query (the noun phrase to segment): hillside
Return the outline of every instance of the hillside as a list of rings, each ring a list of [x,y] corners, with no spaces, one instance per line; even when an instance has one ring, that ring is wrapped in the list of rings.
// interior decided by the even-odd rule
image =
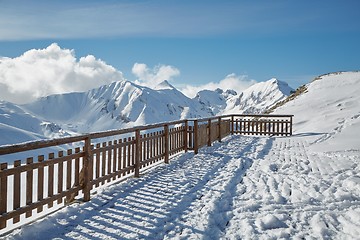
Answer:
[[[273,113],[279,113],[294,114],[294,134],[299,135],[304,134],[311,135],[312,148],[321,151],[358,151],[359,147],[360,121],[360,72],[341,72],[323,75],[317,78],[305,86],[307,90],[292,100],[275,110]]]

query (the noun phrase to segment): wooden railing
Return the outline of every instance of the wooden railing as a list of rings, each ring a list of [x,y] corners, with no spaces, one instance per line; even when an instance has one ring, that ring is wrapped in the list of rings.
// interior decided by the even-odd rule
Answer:
[[[288,136],[292,135],[292,119],[293,115],[231,115],[232,129],[232,134],[237,133],[235,134],[252,135],[269,135],[284,136]]]
[[[203,119],[185,120],[156,124],[126,129],[95,133],[79,136],[0,147],[0,234],[8,231],[56,210],[77,199],[89,202],[91,194],[100,186],[124,179],[130,176],[139,177],[141,170],[150,167],[159,162],[169,163],[170,157],[181,152],[193,150],[196,155],[199,149],[206,145],[210,146],[214,141],[219,141],[228,134],[292,135],[292,115],[228,115],[224,116]],[[14,161],[13,164],[8,164],[9,159],[24,159]]]

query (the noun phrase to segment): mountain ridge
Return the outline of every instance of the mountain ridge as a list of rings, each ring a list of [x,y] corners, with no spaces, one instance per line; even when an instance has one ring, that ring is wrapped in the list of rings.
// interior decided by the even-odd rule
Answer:
[[[6,134],[9,137],[0,139],[0,145],[10,144],[47,138],[52,138],[123,128],[129,128],[134,126],[190,118],[197,118],[208,117],[227,113],[227,106],[231,103],[231,99],[235,99],[241,95],[232,90],[225,91],[221,89],[200,91],[194,99],[189,98],[165,80],[153,89],[148,87],[142,86],[126,80],[122,80],[87,91],[52,95],[40,98],[31,103],[20,105],[0,101],[0,107],[3,111],[0,115],[1,131],[2,135]],[[249,96],[259,96],[274,83],[268,82],[254,84],[253,91]],[[269,105],[273,105],[276,101],[266,98],[250,102],[259,105],[255,109],[259,112],[263,110]],[[272,95],[277,94],[280,90],[275,87]],[[231,109],[240,113],[240,106],[235,105],[238,109]],[[271,101],[266,103],[262,101]]]

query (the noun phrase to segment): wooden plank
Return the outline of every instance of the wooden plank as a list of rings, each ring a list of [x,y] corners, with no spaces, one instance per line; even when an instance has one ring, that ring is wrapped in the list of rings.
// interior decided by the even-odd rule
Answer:
[[[132,139],[131,152],[131,165],[134,166],[135,166],[135,137],[130,138]],[[135,170],[131,171],[134,172],[134,171]]]
[[[14,193],[13,200],[13,209],[16,210],[19,208],[20,208],[20,198],[21,188],[20,190],[21,182],[21,176],[20,171],[19,171],[14,174],[14,178],[13,195]],[[16,160],[15,162],[14,160],[14,168],[15,168],[21,165],[21,161],[20,160]],[[16,223],[20,221],[20,216],[18,215],[13,218],[13,223]]]
[[[100,175],[100,152],[96,152],[95,155],[95,162],[96,160],[95,167],[95,179],[98,179]],[[98,143],[96,145],[96,149],[100,149],[101,145],[102,144]],[[97,188],[99,185],[99,183],[97,183],[96,186]]]
[[[94,164],[95,158],[95,154],[93,153],[94,147],[93,143],[92,145],[91,143],[91,148],[89,149],[91,149],[90,156],[89,155],[91,162],[90,160],[89,167],[89,181],[93,180],[95,171],[95,162]],[[92,184],[91,186],[91,190],[93,188]],[[115,162],[116,165],[116,160],[114,160]],[[91,138],[90,141],[91,142]]]
[[[68,191],[71,187],[72,175],[72,163],[73,159],[68,159],[66,163],[66,188]],[[71,156],[73,151],[72,149],[68,149],[67,152],[67,156]],[[70,201],[71,196],[69,194],[66,198],[67,203],[69,201]]]
[[[114,140],[114,144],[113,157],[112,162],[113,160],[113,165],[112,167],[114,173],[116,171],[117,163],[117,154],[118,148],[117,144],[118,146],[117,140]],[[116,180],[116,176],[114,176],[112,180]]]
[[[84,136],[79,136],[63,138],[58,139],[46,140],[36,141],[22,144],[18,144],[9,146],[4,146],[0,147],[0,155],[4,155],[14,153],[43,148],[48,147],[61,145],[69,143],[78,142],[84,140],[86,137],[86,135],[82,135]]]
[[[153,159],[154,159],[154,157],[156,154],[156,138],[157,140],[156,136],[157,132],[154,132],[150,134],[153,138],[151,139],[150,146],[150,153],[149,157]],[[150,162],[149,165],[153,164],[156,161],[154,160]]]
[[[236,119],[235,122],[235,133],[238,133],[239,131],[238,127],[239,125],[239,121],[240,123],[239,119]]]
[[[7,198],[8,194],[7,189],[7,178],[9,178],[5,175],[2,175],[0,179],[0,229],[6,228],[6,220],[1,217],[3,214],[7,212]],[[7,163],[1,163],[0,166],[0,172],[7,169]]]
[[[49,165],[48,170],[48,197],[50,197],[50,198],[54,196],[54,190],[53,192],[54,184],[54,165]],[[48,161],[52,161],[50,160],[54,159],[54,153],[50,153],[48,159],[49,157]],[[52,201],[48,203],[48,208],[52,208],[53,206],[53,201]]]
[[[141,147],[141,141],[140,130],[136,130],[135,135],[135,171],[134,175],[137,179],[140,175],[140,165]]]
[[[131,166],[131,145],[128,145],[127,152],[127,166]],[[128,142],[132,141],[131,140],[131,137],[128,137]],[[130,170],[126,173],[130,174],[131,172]]]
[[[106,152],[108,153],[107,166],[107,175],[109,175],[111,173],[112,159],[113,161],[112,156],[112,149],[110,149]],[[108,143],[108,147],[109,145],[111,148],[112,144],[112,141],[109,141]],[[112,180],[110,179],[109,178],[107,182],[109,182]]]
[[[199,126],[198,125],[198,121],[196,120],[194,120],[194,154],[197,154],[198,153],[199,145],[199,141],[198,130]]]
[[[92,171],[92,159],[93,155],[91,149],[91,140],[92,139],[88,138],[86,140],[85,138],[85,143],[84,147],[85,155],[83,159],[83,175],[82,188],[84,196],[83,198],[84,202],[86,202],[90,201],[90,192],[92,185],[90,179],[90,171]]]
[[[159,158],[160,146],[161,142],[160,141],[161,136],[160,131],[156,131],[155,134],[156,138],[155,136],[155,154],[156,158],[155,163]]]
[[[127,146],[125,146],[127,145],[123,146],[123,169],[127,168],[127,163],[126,159],[127,155]],[[123,140],[124,144],[125,142],[126,144],[127,140],[125,137]],[[126,174],[126,172],[124,172],[123,175],[124,177]]]
[[[169,162],[169,127],[166,123],[164,126],[164,149],[165,157],[164,161],[167,165]]]
[[[72,156],[65,156],[60,158],[56,158],[51,161],[46,161],[39,163],[40,162],[35,162],[29,165],[27,165],[25,164],[20,166],[15,169],[13,168],[7,168],[9,169],[5,170],[6,174],[10,176],[11,175],[15,174],[16,171],[25,172],[30,170],[37,169],[41,166],[45,167],[48,166],[58,164],[59,162],[63,162],[68,160],[69,159],[77,157],[83,157],[84,155],[84,153],[82,152],[78,152],[80,153],[77,153]]]
[[[147,158],[149,159],[151,158],[152,142],[153,138],[152,140],[152,134],[150,133],[147,134],[149,138],[150,139],[146,142],[148,143],[147,148],[148,146],[147,153]],[[148,167],[150,164],[152,163],[148,163]]]
[[[26,172],[26,205],[30,205],[32,203],[33,193],[33,170],[30,170]],[[31,164],[33,163],[33,159],[34,158],[30,157],[26,159],[26,164]],[[31,217],[32,215],[32,211],[28,211],[27,213],[26,211],[26,218]]]
[[[75,180],[74,184],[75,186],[79,186],[80,184],[80,158],[75,158]],[[78,147],[79,148],[75,148],[75,153],[76,153],[80,152],[80,148]],[[77,194],[76,195],[77,197]]]
[[[57,193],[61,193],[63,190],[63,174],[64,176],[63,169],[63,162],[60,162],[58,165],[58,188]],[[59,151],[58,153],[58,157],[63,157],[64,154],[63,151]],[[62,198],[59,198],[57,202],[59,204],[61,204],[63,200]]]
[[[222,119],[220,116],[218,119],[218,123],[219,131],[218,129],[219,133],[219,134],[218,138],[219,137],[218,141],[221,142],[222,136],[222,131],[221,124],[222,126],[221,122],[222,124]]]
[[[118,170],[121,170],[123,168],[122,165],[122,148],[123,148],[121,144],[122,144],[122,139],[119,139],[119,143],[118,154]]]
[[[101,152],[102,153],[101,164],[101,175],[102,177],[105,176],[106,172],[106,150],[104,149],[107,145],[107,143],[105,142],[102,143],[102,148],[103,148]],[[102,181],[102,184],[106,183],[104,182],[106,181]]]
[[[243,131],[244,128],[243,127],[244,123],[243,125],[243,119],[240,119],[239,122],[239,126],[240,134],[243,134],[244,130]]]
[[[150,135],[148,132],[146,135],[147,140],[146,141],[146,159],[149,159],[150,157],[150,141],[149,137],[150,139]],[[147,165],[149,165],[148,163]]]
[[[37,201],[42,201],[44,198],[44,168],[45,167],[41,166],[38,169],[38,194]],[[38,162],[40,162],[40,163],[44,161],[44,155],[39,155],[38,158]],[[37,213],[39,213],[43,211],[43,205],[42,205],[37,208]]]

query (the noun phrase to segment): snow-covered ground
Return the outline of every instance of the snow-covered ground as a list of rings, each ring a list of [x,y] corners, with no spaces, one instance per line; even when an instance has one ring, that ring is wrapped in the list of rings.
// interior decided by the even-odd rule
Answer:
[[[137,179],[133,178],[121,183],[104,189],[93,196],[90,202],[72,205],[54,214],[15,231],[6,237],[12,239],[191,239],[360,239],[360,142],[357,138],[360,134],[360,72],[327,75],[307,85],[308,91],[280,108],[274,113],[294,114],[294,135],[290,137],[261,137],[229,136],[220,143],[216,143],[211,147],[202,148],[196,156],[191,152],[174,157],[168,165],[162,164],[150,170]]]
[[[44,238],[71,239],[277,239],[281,238],[332,239],[357,239],[360,233],[360,197],[359,156],[345,157],[338,155],[326,155],[309,152],[306,137],[280,137],[276,138],[233,136],[213,146],[201,149],[198,155],[188,153],[173,159],[169,165],[162,165],[148,172],[138,179],[130,179],[124,183],[112,186],[93,197],[90,202],[68,207],[40,221],[24,227],[11,234],[11,239],[40,239]]]

